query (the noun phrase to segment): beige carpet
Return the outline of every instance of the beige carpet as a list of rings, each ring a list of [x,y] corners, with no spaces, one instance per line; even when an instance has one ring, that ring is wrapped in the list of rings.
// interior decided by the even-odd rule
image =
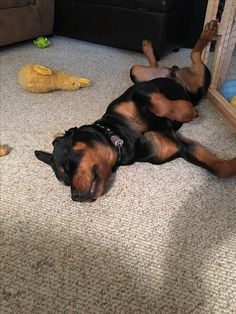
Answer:
[[[143,55],[60,37],[53,37],[51,47],[42,51],[30,43],[26,43],[3,49],[0,53],[1,63],[1,143],[10,145],[13,149],[9,155],[0,159],[1,177],[0,242],[0,313],[22,314],[67,313],[90,314],[105,313],[186,314],[190,313],[223,314],[236,313],[236,179],[219,180],[207,172],[180,159],[161,166],[156,166],[144,163],[120,168],[108,193],[93,203],[72,203],[69,189],[58,182],[49,168],[34,157],[34,149],[50,150],[53,134],[75,126],[92,122],[101,116],[109,102],[130,86],[129,69],[134,63],[145,63]],[[47,94],[31,94],[22,90],[16,83],[17,70],[25,63],[40,63],[89,78],[93,81],[93,86],[74,92],[59,91]],[[182,128],[182,132],[185,136],[198,140],[220,156],[228,159],[236,156],[236,136],[205,99],[199,107],[200,117]],[[183,48],[179,54],[173,53],[162,60],[161,64],[170,65],[174,63],[185,65],[191,52]]]

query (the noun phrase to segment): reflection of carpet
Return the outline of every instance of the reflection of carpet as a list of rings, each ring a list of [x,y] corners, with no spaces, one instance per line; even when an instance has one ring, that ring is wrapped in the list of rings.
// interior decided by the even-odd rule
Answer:
[[[60,37],[54,37],[50,48],[43,50],[37,49],[30,42],[1,50],[1,143],[9,143],[14,148],[8,156],[1,158],[0,261],[0,313],[57,313],[166,313],[204,313],[208,314],[235,313],[236,305],[236,266],[235,262],[236,246],[236,180],[218,180],[207,172],[180,159],[160,166],[137,164],[119,169],[112,188],[102,197],[94,203],[76,203],[71,201],[68,188],[60,184],[47,166],[35,159],[33,152],[37,148],[50,151],[53,134],[74,126],[92,122],[101,116],[109,102],[130,86],[129,69],[134,63],[145,63],[143,55]],[[92,79],[93,86],[74,92],[55,92],[48,94],[31,94],[24,91],[16,84],[17,71],[24,63],[40,63]],[[229,158],[236,155],[236,137],[205,99],[199,107],[200,118],[184,126],[181,132],[187,137],[200,141],[221,157]],[[191,51],[182,49],[179,53],[170,54],[159,63],[165,65],[177,64],[184,65]]]
[[[236,50],[235,48],[234,53],[231,59],[231,63],[227,74],[226,79],[232,79],[236,80]]]

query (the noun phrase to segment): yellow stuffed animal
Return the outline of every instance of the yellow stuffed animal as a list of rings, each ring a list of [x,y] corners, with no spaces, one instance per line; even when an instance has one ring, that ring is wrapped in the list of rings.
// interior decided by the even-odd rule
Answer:
[[[91,85],[91,81],[87,79],[75,76],[55,70],[49,68],[41,65],[35,64],[27,64],[20,69],[18,77],[18,82],[22,88],[28,91],[36,93],[46,93],[55,90],[63,90],[72,91],[84,87]]]
[[[236,96],[233,96],[230,101],[231,105],[235,107],[236,109]]]
[[[1,145],[0,143],[0,157],[2,157],[10,153],[12,149],[7,145]]]

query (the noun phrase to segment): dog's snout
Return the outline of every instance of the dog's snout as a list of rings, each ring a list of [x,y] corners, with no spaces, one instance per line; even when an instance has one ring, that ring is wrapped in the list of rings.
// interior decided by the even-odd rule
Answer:
[[[73,188],[72,188],[71,192],[71,196],[73,201],[80,201],[81,199],[81,193],[77,190]]]

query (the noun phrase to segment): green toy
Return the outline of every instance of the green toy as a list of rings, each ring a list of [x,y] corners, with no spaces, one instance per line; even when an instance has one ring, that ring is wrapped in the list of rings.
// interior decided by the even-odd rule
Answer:
[[[44,37],[39,37],[33,41],[34,45],[38,47],[39,48],[47,48],[50,44],[50,40],[49,42],[48,38]]]

